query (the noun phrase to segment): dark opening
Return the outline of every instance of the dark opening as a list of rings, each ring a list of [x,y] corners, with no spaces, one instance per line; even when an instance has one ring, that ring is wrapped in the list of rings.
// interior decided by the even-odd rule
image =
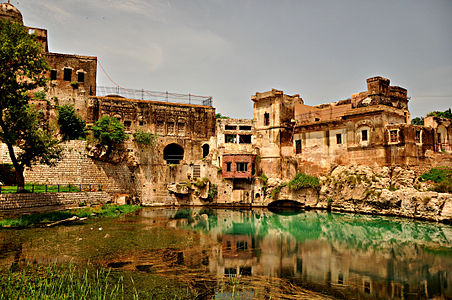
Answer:
[[[320,118],[315,118],[316,123],[318,121],[320,121]]]
[[[57,70],[51,70],[50,73],[50,79],[53,80],[57,80]]]
[[[231,172],[231,167],[232,163],[231,162],[227,162],[226,165],[226,170],[227,172]]]
[[[64,68],[64,80],[67,81],[71,81],[72,79],[72,69],[68,68]]]
[[[239,143],[242,144],[251,144],[251,135],[239,135]]]
[[[83,72],[79,72],[78,75],[78,82],[84,82],[85,80],[85,73]]]
[[[225,125],[225,130],[236,130],[236,126],[234,125]]]
[[[203,156],[203,158],[207,157],[209,153],[209,146],[210,145],[206,144],[202,146]]]
[[[368,132],[367,130],[363,130],[361,131],[362,137],[362,141],[367,141],[368,139]]]
[[[180,160],[183,160],[184,154],[184,149],[179,145],[174,143],[167,145],[164,149],[164,160],[165,160],[167,164],[179,164]]]
[[[236,171],[239,172],[247,172],[248,170],[248,163],[246,162],[237,162],[236,165]]]
[[[337,144],[342,144],[342,135],[340,134],[336,134],[336,140]]]
[[[231,241],[226,241],[226,250],[230,251],[231,249],[232,251],[232,246]]]
[[[269,125],[269,113],[264,113],[264,125],[267,126]]]
[[[364,284],[364,291],[365,293],[370,294],[371,290],[370,287],[370,283],[369,281],[365,281]]]
[[[124,125],[126,129],[130,129],[131,123],[131,121],[124,121]]]
[[[236,143],[236,135],[230,134],[226,134],[225,137],[225,143]]]
[[[343,284],[344,282],[343,276],[342,272],[339,272],[338,277],[338,284]]]
[[[296,150],[296,154],[300,154],[302,151],[302,145],[301,140],[296,140],[295,142]]]
[[[243,276],[251,276],[252,274],[252,268],[250,267],[240,267],[240,274]]]
[[[247,130],[247,131],[251,130],[252,127],[250,126],[239,126],[239,130]]]
[[[143,121],[139,121],[139,125],[142,126],[144,125],[144,122]]]
[[[398,131],[396,130],[391,130],[390,133],[390,141],[393,142],[398,142]]]
[[[248,250],[248,245],[247,241],[239,241],[236,243],[236,247],[237,251],[243,251]]]
[[[235,275],[237,274],[237,270],[234,268],[225,268],[224,271],[225,275]]]
[[[419,130],[416,131],[415,141],[416,143],[420,143],[421,141],[421,131]]]

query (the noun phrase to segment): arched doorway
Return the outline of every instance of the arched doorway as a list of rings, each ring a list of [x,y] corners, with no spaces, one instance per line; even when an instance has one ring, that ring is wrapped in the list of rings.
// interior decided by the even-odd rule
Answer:
[[[204,158],[208,156],[209,152],[210,148],[209,150],[209,146],[208,144],[204,144],[202,147],[203,156],[202,157]]]
[[[175,143],[174,143],[167,145],[164,149],[164,160],[165,160],[167,164],[179,164],[180,160],[183,160],[184,156],[184,149],[179,145]]]

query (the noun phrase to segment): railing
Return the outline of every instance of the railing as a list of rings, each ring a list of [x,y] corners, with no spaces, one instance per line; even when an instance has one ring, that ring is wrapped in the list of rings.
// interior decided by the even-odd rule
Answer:
[[[25,192],[34,193],[50,193],[73,192],[83,192],[87,191],[91,192],[98,191],[102,191],[102,185],[98,184],[59,184],[55,185],[45,184],[26,184],[24,188]],[[19,187],[16,185],[0,185],[0,194],[5,194],[16,193],[19,191]]]
[[[163,92],[153,91],[132,89],[128,89],[117,87],[113,87],[97,86],[96,91],[96,95],[101,97],[108,96],[119,96],[130,99],[153,101],[176,103],[199,105],[209,106],[213,106],[212,97],[200,96],[189,94],[182,94]]]

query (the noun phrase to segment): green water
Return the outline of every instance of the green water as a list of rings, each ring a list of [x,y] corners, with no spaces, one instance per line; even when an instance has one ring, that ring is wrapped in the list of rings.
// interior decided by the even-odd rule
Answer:
[[[54,262],[72,262],[83,265],[89,263],[95,266],[111,268],[117,273],[131,276],[140,288],[153,290],[160,289],[160,299],[175,290],[194,289],[200,298],[228,297],[232,287],[239,290],[244,299],[255,298],[307,298],[324,297],[366,299],[387,299],[452,298],[452,226],[387,217],[329,213],[314,211],[278,214],[265,209],[245,210],[211,209],[143,209],[135,214],[123,216],[116,219],[100,219],[69,226],[15,230],[7,229],[0,230],[0,269],[7,270],[28,263],[48,264]]]

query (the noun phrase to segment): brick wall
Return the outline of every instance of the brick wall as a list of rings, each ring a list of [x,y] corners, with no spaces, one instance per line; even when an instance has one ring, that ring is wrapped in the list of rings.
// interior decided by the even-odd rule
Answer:
[[[15,213],[13,214],[22,213],[33,213],[58,210],[63,209],[77,207],[81,204],[103,204],[111,201],[111,196],[104,192],[79,192],[75,193],[54,193],[22,194],[0,194],[0,212],[4,214]]]

